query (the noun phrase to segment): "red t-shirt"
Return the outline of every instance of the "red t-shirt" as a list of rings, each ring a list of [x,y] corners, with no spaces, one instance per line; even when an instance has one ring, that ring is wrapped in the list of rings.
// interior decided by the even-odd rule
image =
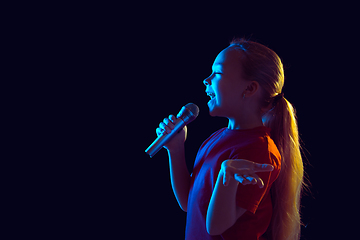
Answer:
[[[188,199],[187,212],[186,232],[185,236],[185,240],[228,239],[244,240],[267,239],[263,236],[269,225],[272,214],[272,204],[269,190],[279,173],[281,166],[281,158],[277,148],[270,136],[270,129],[262,126],[257,128],[242,130],[232,130],[225,128],[219,130],[211,135],[201,146],[198,152],[194,165]],[[206,218],[207,210],[222,162],[228,159],[244,159],[260,163],[272,164],[276,168],[271,172],[257,173],[264,182],[264,188],[260,188],[256,185],[238,185],[236,201],[238,206],[247,210],[235,223],[232,227],[225,231],[222,235],[212,236],[207,233],[206,226]]]

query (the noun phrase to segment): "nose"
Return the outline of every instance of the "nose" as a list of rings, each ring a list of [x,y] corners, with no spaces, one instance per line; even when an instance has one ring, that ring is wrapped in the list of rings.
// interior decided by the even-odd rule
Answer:
[[[209,76],[208,78],[206,78],[203,82],[204,85],[206,86],[211,85],[211,80]]]

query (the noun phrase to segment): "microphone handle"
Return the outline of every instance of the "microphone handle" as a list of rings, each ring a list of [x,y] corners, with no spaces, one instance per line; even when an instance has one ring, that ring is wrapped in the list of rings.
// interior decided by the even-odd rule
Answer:
[[[151,158],[169,141],[172,137],[180,132],[184,127],[186,125],[183,119],[181,118],[180,117],[178,121],[175,125],[174,128],[171,133],[167,134],[168,133],[164,133],[158,136],[154,141],[145,151]]]

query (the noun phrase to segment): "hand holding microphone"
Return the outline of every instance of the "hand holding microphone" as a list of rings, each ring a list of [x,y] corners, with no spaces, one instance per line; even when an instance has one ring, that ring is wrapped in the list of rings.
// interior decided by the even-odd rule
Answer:
[[[155,129],[158,137],[162,135],[163,134],[170,134],[174,129],[177,122],[182,121],[180,118],[177,118],[173,115],[170,115],[169,118],[165,118],[159,125],[159,128]],[[179,145],[184,143],[186,139],[187,135],[187,129],[186,124],[176,135],[166,143],[165,142],[164,146],[166,149],[171,150],[177,148]]]
[[[165,118],[164,121],[159,124],[159,128],[155,129],[158,136],[156,140],[144,151],[152,158],[161,148],[165,146],[169,150],[175,148],[181,144],[186,140],[186,134],[187,132],[186,125],[191,122],[197,117],[199,112],[199,108],[193,103],[188,103],[190,104],[184,105],[176,117],[170,114],[169,118]]]

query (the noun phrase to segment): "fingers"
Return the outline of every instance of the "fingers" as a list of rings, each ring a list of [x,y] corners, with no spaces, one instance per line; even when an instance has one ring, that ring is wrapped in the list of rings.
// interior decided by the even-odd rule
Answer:
[[[254,185],[257,184],[259,188],[263,188],[264,187],[264,183],[263,181],[257,174],[253,173],[252,172],[251,176],[249,176],[245,175],[246,179],[249,180],[250,183]]]
[[[228,186],[231,179],[232,178],[244,185],[252,184],[256,184],[257,180],[251,176],[255,174],[256,175],[253,170],[246,168],[240,168],[242,169],[236,168],[231,166],[231,161],[227,160],[223,162],[222,163],[222,168],[224,172],[223,179],[223,184],[224,186]]]
[[[248,178],[245,178],[245,175],[244,177],[239,174],[234,174],[234,179],[244,185],[250,184],[251,182],[252,181]]]
[[[174,123],[176,121],[176,117],[173,115],[169,115],[169,118],[172,123]]]
[[[232,165],[233,167],[240,168],[249,168],[253,170],[255,172],[266,172],[273,171],[274,169],[274,167],[270,164],[261,164],[253,162],[248,160],[242,159],[230,159],[225,161],[228,162],[227,165]]]
[[[169,115],[169,118],[163,118],[165,119],[161,122],[160,122],[159,126],[156,130],[157,135],[163,134],[167,134],[171,132],[174,128],[175,126],[174,124],[176,120],[176,117],[173,115]]]
[[[257,184],[259,188],[263,188],[264,187],[264,183],[262,179],[259,177],[257,179]]]
[[[222,169],[224,169],[223,185],[226,186],[228,185],[231,178],[233,178],[237,181],[244,185],[250,185],[248,184],[256,185],[260,188],[264,188],[264,183],[262,179],[255,172],[269,172],[274,170],[274,167],[270,164],[260,164],[246,160],[241,159],[229,160],[222,162]]]
[[[241,183],[243,185],[250,185],[248,184],[256,185],[254,184],[258,185],[259,188],[263,188],[264,187],[264,183],[262,179],[258,176],[256,174],[252,174],[252,176],[236,174],[234,174],[234,179]]]
[[[254,185],[258,183],[260,178],[257,176],[253,176],[237,174],[234,174],[234,179],[238,181],[244,185],[246,185],[250,184]]]
[[[249,184],[253,185],[257,184],[259,188],[263,188],[264,187],[264,183],[263,181],[253,170],[249,169],[233,169],[232,171],[234,174],[234,179],[239,182],[243,185],[249,185]]]
[[[269,164],[254,164],[253,167],[253,171],[256,172],[267,172],[272,171],[274,170],[274,166],[273,166]]]
[[[161,135],[163,132],[161,128],[157,128],[156,131],[157,136]]]

